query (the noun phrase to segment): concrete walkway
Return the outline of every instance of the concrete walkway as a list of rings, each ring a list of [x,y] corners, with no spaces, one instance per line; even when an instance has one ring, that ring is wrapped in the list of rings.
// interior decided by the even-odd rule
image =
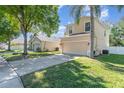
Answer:
[[[49,56],[38,58],[32,59],[28,59],[17,61],[9,62],[9,65],[7,62],[3,61],[1,62],[4,62],[3,65],[0,65],[0,87],[23,87],[20,79],[19,76],[22,76],[36,71],[47,68],[48,67],[49,67],[59,64],[66,62],[67,62],[73,59],[74,58],[66,55],[51,55],[53,56]],[[1,57],[0,60],[2,59]]]
[[[1,57],[0,58],[0,88],[23,88],[22,82],[21,82],[20,78],[14,70],[15,69],[12,69],[10,65]]]

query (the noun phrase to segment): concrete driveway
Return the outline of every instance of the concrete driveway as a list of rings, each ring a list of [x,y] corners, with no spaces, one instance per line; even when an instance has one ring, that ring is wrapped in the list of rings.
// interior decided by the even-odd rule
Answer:
[[[3,64],[2,62],[3,65],[0,65],[0,87],[18,87],[22,88],[23,87],[22,83],[20,79],[20,76],[22,76],[36,71],[47,68],[48,67],[49,67],[59,64],[66,62],[67,62],[73,59],[74,58],[66,55],[62,55],[62,54],[60,55],[55,55],[49,56],[38,58],[32,59],[28,59],[17,61],[9,62],[9,65],[7,62],[3,61],[2,60]]]
[[[47,68],[47,67],[51,67],[51,66],[63,63],[69,61],[73,59],[74,58],[66,55],[61,55],[63,54],[59,55],[55,55],[43,57],[40,58],[30,59],[23,60],[10,62],[9,63],[14,69],[18,74],[20,76],[22,76],[33,72],[36,71]]]

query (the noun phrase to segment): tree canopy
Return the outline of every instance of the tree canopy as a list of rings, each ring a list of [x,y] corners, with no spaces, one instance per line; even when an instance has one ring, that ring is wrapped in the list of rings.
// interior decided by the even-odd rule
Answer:
[[[114,26],[113,28],[112,26],[110,37],[110,46],[124,46],[124,29],[119,26]]]
[[[44,5],[40,6],[34,5],[36,6],[31,5],[25,6],[27,5],[14,5],[10,6],[4,5],[6,6],[0,6],[0,10],[6,14],[10,16],[18,23],[17,25],[19,24],[20,31],[22,32],[24,39],[24,53],[22,54],[27,55],[27,33],[33,31],[31,30],[35,28],[39,28],[42,30],[39,30],[47,34],[47,36],[49,36],[54,33],[57,32],[58,26],[59,26],[58,22],[59,24],[58,10],[58,6],[50,5]]]
[[[6,44],[9,39],[11,40],[19,36],[20,33],[19,32],[16,26],[14,25],[16,24],[12,24],[14,23],[10,21],[7,19],[8,18],[4,16],[0,21],[0,42],[5,42]]]
[[[57,6],[48,5],[36,6],[31,5],[27,6],[15,5],[11,6],[1,6],[1,10],[2,10],[6,13],[10,15],[16,19],[16,21],[20,23],[20,25],[23,24],[24,28],[27,32],[30,32],[32,28],[39,27],[40,27],[41,31],[45,32],[47,35],[51,35],[51,34],[56,32],[58,28],[59,19],[58,14],[57,12],[58,8]]]

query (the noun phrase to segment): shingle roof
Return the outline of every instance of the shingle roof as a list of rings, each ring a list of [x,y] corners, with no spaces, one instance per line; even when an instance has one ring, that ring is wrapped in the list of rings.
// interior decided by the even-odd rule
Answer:
[[[56,42],[60,40],[61,39],[59,39],[55,37],[49,37],[41,35],[37,35],[39,36],[36,36],[39,40],[44,41]]]

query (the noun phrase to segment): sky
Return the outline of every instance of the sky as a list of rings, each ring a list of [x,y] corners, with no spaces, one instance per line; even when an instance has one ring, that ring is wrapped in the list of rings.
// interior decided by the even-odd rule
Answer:
[[[69,9],[67,5],[60,5],[58,10],[59,20],[60,20],[58,32],[53,36],[58,37],[63,37],[64,35],[65,29],[65,25],[69,24],[70,23],[74,22],[74,20],[72,16],[71,18],[70,11],[70,7]],[[100,20],[110,22],[108,23],[114,24],[118,23],[118,22],[121,18],[122,17],[124,16],[124,9],[120,12],[116,9],[118,8],[107,6],[101,6],[101,13]],[[91,15],[89,13],[89,8],[87,5],[84,10],[85,10],[85,11],[84,15],[87,16]],[[24,37],[20,36],[19,39],[21,39]],[[28,38],[29,40],[30,35],[29,33]]]
[[[119,12],[117,8],[110,6],[101,6],[101,13],[100,20],[110,22],[108,23],[114,24],[118,23],[118,22],[124,15],[124,10],[123,8],[121,12]],[[60,23],[59,32],[58,33],[60,34],[56,34],[61,37],[62,37],[64,32],[65,32],[65,25],[66,25],[73,22],[74,21],[70,14],[70,9],[68,7],[63,5],[64,6],[60,6],[59,9],[58,13],[60,18]],[[83,15],[89,16],[90,15],[89,12],[87,14],[87,12]],[[89,11],[89,7],[88,9],[87,5],[85,9],[86,11]]]
[[[124,10],[123,8],[121,12],[119,12],[117,8],[110,6],[101,6],[101,16],[103,20],[107,20],[112,23],[114,24],[118,22],[123,15],[124,17]],[[73,22],[73,20],[70,14],[70,8],[69,10],[68,6],[60,6],[58,12],[60,19],[60,25],[65,25],[71,22],[72,20]],[[88,10],[89,12],[89,8],[86,6],[85,10]],[[85,14],[89,16],[89,13]]]

